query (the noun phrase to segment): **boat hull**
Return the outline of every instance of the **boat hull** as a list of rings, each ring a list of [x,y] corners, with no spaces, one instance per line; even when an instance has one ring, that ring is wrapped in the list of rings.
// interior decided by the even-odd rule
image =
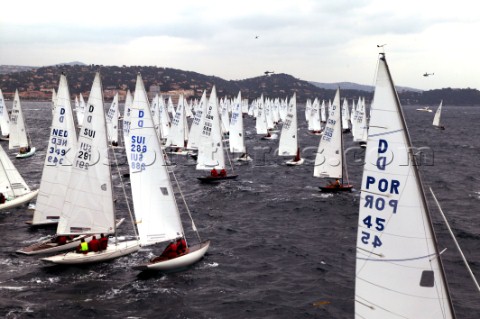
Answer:
[[[88,264],[106,261],[110,260],[138,251],[140,247],[139,242],[135,240],[136,241],[131,241],[121,242],[117,244],[110,244],[106,250],[97,252],[79,253],[74,251],[49,257],[42,258],[41,260],[48,263],[68,265]]]
[[[304,158],[299,159],[301,160],[296,161],[292,160],[285,162],[286,165],[291,166],[298,166],[303,164],[304,162]]]
[[[30,151],[26,153],[20,154],[22,153],[18,153],[16,156],[16,158],[26,158],[30,157],[34,155],[36,151],[36,148],[35,147],[31,147]]]
[[[209,239],[199,244],[191,246],[188,253],[175,258],[157,262],[151,262],[136,266],[133,267],[134,269],[143,271],[150,270],[160,271],[167,272],[177,271],[186,268],[199,261],[205,254],[208,249],[210,244]]]
[[[28,202],[38,195],[39,190],[36,190],[31,192],[17,197],[12,200],[9,200],[2,204],[0,204],[0,210],[4,210],[16,207],[24,204]]]
[[[346,192],[351,192],[353,188],[353,186],[349,184],[343,184],[339,187],[337,187],[333,185],[321,186],[319,187],[322,192],[327,193]]]
[[[50,240],[46,240],[20,249],[15,252],[26,255],[39,255],[52,254],[64,251],[69,250],[75,249],[79,244],[81,239],[83,238],[87,241],[91,240],[91,236],[87,238],[87,235],[83,235],[76,237],[70,241],[63,245],[58,245],[58,243],[54,243]]]
[[[225,180],[235,179],[239,176],[237,175],[229,175],[225,176],[219,176],[215,177],[213,176],[197,177],[197,179],[201,181],[203,183],[212,183],[219,182]]]

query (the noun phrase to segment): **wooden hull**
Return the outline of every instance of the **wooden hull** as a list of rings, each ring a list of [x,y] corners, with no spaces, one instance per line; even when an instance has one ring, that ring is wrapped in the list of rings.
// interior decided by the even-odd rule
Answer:
[[[44,258],[40,260],[50,263],[56,264],[71,265],[88,264],[106,261],[110,260],[138,251],[140,247],[138,241],[127,241],[125,242],[121,242],[117,244],[109,244],[106,250],[97,252],[89,252],[85,254],[81,253],[76,253],[75,251]]]
[[[201,181],[203,183],[212,183],[219,182],[224,180],[235,179],[239,176],[237,175],[227,175],[227,176],[220,177],[222,176],[212,177],[214,176],[197,177],[197,179]]]
[[[2,204],[0,204],[0,210],[4,210],[16,207],[24,204],[29,202],[31,200],[38,195],[39,190],[36,190],[21,196],[19,196],[11,200],[9,200]]]
[[[327,193],[346,192],[351,192],[353,188],[353,186],[349,184],[343,184],[338,187],[333,185],[321,186],[319,187],[322,192]]]
[[[208,249],[210,244],[209,239],[199,244],[189,247],[189,251],[188,253],[175,258],[161,261],[157,262],[151,262],[136,266],[133,267],[134,269],[143,271],[150,270],[160,271],[167,272],[177,271],[186,268],[199,261],[205,254]]]
[[[36,151],[36,148],[35,147],[31,147],[31,150],[29,152],[21,154],[21,153],[16,154],[16,158],[26,158],[30,157],[34,155]]]

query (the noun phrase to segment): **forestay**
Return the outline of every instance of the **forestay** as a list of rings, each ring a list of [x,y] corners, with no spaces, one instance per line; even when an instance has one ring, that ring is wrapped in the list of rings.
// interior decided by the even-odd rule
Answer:
[[[454,318],[454,315],[428,210],[401,107],[384,55],[381,55],[377,72],[376,86],[371,111],[370,125],[362,183],[360,201],[356,256],[355,317],[359,319],[418,318],[427,319]]]
[[[147,96],[141,76],[138,74],[133,102],[130,113],[130,136],[129,140],[130,156],[130,177],[135,216],[141,245],[148,245],[169,240],[183,235],[183,230],[169,174],[166,167],[161,146],[154,127]]]

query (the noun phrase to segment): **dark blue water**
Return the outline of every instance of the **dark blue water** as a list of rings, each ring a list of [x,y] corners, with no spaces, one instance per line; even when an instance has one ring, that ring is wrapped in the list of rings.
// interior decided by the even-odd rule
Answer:
[[[320,137],[307,134],[303,108],[299,108],[300,143],[307,161],[302,167],[288,167],[274,154],[279,141],[263,141],[255,134],[253,118],[246,118],[248,151],[256,158],[252,164],[234,166],[240,178],[216,186],[200,184],[196,179],[201,173],[196,171],[191,161],[182,157],[172,158],[176,163],[175,172],[202,237],[213,241],[205,259],[186,271],[167,275],[157,274],[141,275],[130,266],[144,262],[151,251],[145,250],[107,263],[78,267],[45,266],[37,257],[17,255],[15,251],[53,232],[46,229],[31,230],[23,223],[31,218],[31,211],[22,208],[0,213],[0,266],[0,316],[8,318],[354,318],[355,247],[359,192],[334,195],[323,195],[316,188],[326,182],[312,176],[314,155]],[[421,171],[426,185],[433,188],[475,273],[480,274],[480,184],[480,125],[480,107],[451,107],[445,105],[443,115],[446,131],[435,130],[432,125],[433,113],[416,112],[414,107],[406,107],[405,112],[414,146],[423,147],[425,161]],[[475,289],[436,209],[431,210],[441,249],[448,248],[443,255],[449,283],[458,318],[480,318],[480,295]],[[28,129],[38,150],[33,158],[13,161],[32,188],[39,186],[51,118],[48,103],[23,103]],[[358,188],[362,172],[362,152],[351,140],[351,134],[346,134],[346,147],[352,147],[348,153],[350,181]],[[121,192],[120,180],[116,176],[117,206],[119,216],[129,217]],[[129,222],[120,228],[121,235],[133,235]]]

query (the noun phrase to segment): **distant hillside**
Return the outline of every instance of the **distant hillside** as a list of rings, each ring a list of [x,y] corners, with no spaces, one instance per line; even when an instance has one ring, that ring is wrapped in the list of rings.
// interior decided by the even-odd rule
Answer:
[[[310,81],[312,84],[320,88],[335,90],[336,90],[338,86],[342,90],[356,90],[360,91],[373,92],[374,90],[374,86],[365,85],[349,82],[327,83],[323,83]],[[398,92],[409,91],[420,93],[422,90],[412,88],[408,87],[396,86]]]
[[[91,87],[95,72],[100,71],[106,100],[111,99],[115,93],[119,92],[122,101],[128,89],[133,92],[135,84],[137,73],[141,74],[146,88],[151,98],[157,93],[169,94],[175,97],[182,93],[188,98],[200,98],[204,90],[210,91],[214,84],[219,97],[235,97],[241,90],[243,98],[252,100],[261,96],[272,98],[281,98],[290,97],[296,92],[297,102],[303,103],[308,99],[333,99],[336,88],[340,85],[342,98],[357,100],[360,96],[365,97],[367,104],[371,103],[373,95],[373,87],[346,82],[328,84],[324,83],[304,81],[287,74],[275,74],[234,81],[190,71],[150,66],[116,66],[86,65],[80,62],[70,63],[44,67],[0,66],[0,70],[11,70],[6,74],[0,74],[0,86],[6,99],[11,99],[17,88],[22,99],[51,100],[52,89],[57,89],[59,77],[62,72],[66,73],[72,98],[81,93],[87,97]],[[399,94],[402,104],[409,105],[437,105],[442,98],[445,105],[480,105],[480,91],[473,89],[453,89],[449,88],[437,90],[425,91],[402,87],[398,87]]]
[[[28,71],[36,68],[38,67],[28,66],[9,65],[0,65],[0,74],[5,74],[17,72]]]

